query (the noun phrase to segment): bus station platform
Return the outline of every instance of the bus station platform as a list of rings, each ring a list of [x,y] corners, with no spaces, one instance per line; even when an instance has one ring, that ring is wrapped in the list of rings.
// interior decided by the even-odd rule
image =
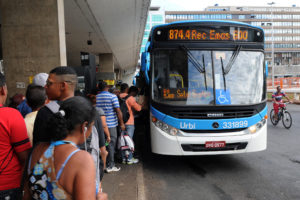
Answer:
[[[115,172],[107,174],[104,175],[102,186],[104,192],[108,194],[108,198],[111,200],[143,200],[145,199],[145,195],[143,179],[143,167],[141,162],[137,164],[128,165],[124,164],[117,164],[118,167],[121,167],[121,170],[119,172]]]
[[[135,153],[134,157],[138,158],[140,161],[139,163],[130,165],[126,164],[122,164],[115,156],[116,166],[121,168],[120,172],[105,173],[103,178],[102,183],[103,192],[107,193],[109,200],[146,200],[145,190],[144,183],[143,160],[142,162],[143,156],[146,157],[150,154],[150,143],[148,142],[150,133],[149,132],[150,129],[145,122],[149,120],[147,111],[140,113],[139,117],[135,117],[135,131],[133,139],[135,143]]]

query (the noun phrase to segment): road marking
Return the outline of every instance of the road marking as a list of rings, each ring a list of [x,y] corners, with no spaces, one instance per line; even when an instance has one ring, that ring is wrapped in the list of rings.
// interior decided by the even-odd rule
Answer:
[[[137,173],[137,200],[146,200],[145,188],[144,183],[143,166],[143,164],[139,164],[138,166]]]

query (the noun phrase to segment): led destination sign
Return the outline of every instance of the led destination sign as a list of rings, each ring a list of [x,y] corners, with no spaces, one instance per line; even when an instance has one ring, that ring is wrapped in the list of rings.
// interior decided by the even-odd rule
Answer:
[[[166,88],[162,90],[162,95],[163,99],[168,100],[185,100],[188,98],[193,99],[210,98],[211,93],[209,92],[204,91],[195,89],[190,89],[190,91],[188,91],[188,88]]]
[[[221,32],[217,30],[213,29],[206,31],[197,30],[193,29],[194,30],[189,29],[183,30],[185,29],[170,29],[168,32],[168,40],[229,40],[235,40],[248,41],[248,37],[249,35],[248,30],[235,30],[231,32],[233,33],[227,32]]]
[[[196,27],[190,26],[188,27],[169,27],[165,28],[157,29],[154,37],[156,41],[179,41],[177,42],[183,41],[188,42],[188,41],[192,42],[203,41],[226,41],[249,42],[263,42],[263,34],[262,30],[250,28],[240,27],[229,26],[219,27]]]
[[[187,96],[188,94],[186,90],[182,88],[175,89],[171,89],[170,88],[166,89],[163,89],[163,97],[164,99],[173,100],[187,99]]]

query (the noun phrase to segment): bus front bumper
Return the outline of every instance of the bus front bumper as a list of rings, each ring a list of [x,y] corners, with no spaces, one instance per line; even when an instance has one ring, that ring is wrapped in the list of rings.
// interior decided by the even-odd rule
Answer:
[[[155,153],[165,155],[208,155],[231,154],[251,152],[261,151],[266,149],[267,133],[267,123],[259,130],[255,133],[249,133],[247,129],[239,132],[225,133],[213,133],[215,134],[208,133],[190,134],[194,136],[172,136],[158,128],[150,121],[151,131],[151,144],[152,152]],[[225,147],[219,148],[206,148],[205,145],[208,142],[218,142],[220,141],[225,142]]]

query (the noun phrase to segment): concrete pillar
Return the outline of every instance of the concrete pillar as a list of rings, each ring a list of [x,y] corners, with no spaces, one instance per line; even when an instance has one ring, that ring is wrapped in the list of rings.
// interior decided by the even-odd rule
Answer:
[[[116,80],[122,80],[122,71],[124,70],[120,69],[115,69],[114,71],[116,75]]]
[[[99,54],[99,58],[100,72],[114,72],[114,65],[113,54],[109,53],[105,54]]]
[[[105,54],[99,54],[99,68],[98,72],[96,76],[97,80],[116,80],[116,77],[114,69],[114,63],[113,54],[109,53]]]
[[[9,92],[9,96],[11,96],[18,92],[24,94],[31,77],[40,72],[48,72],[56,66],[66,65],[65,25],[64,20],[64,4],[62,0],[21,0],[2,0],[0,5],[1,7],[1,18],[2,24],[1,28],[2,34],[2,43],[4,67]]]

